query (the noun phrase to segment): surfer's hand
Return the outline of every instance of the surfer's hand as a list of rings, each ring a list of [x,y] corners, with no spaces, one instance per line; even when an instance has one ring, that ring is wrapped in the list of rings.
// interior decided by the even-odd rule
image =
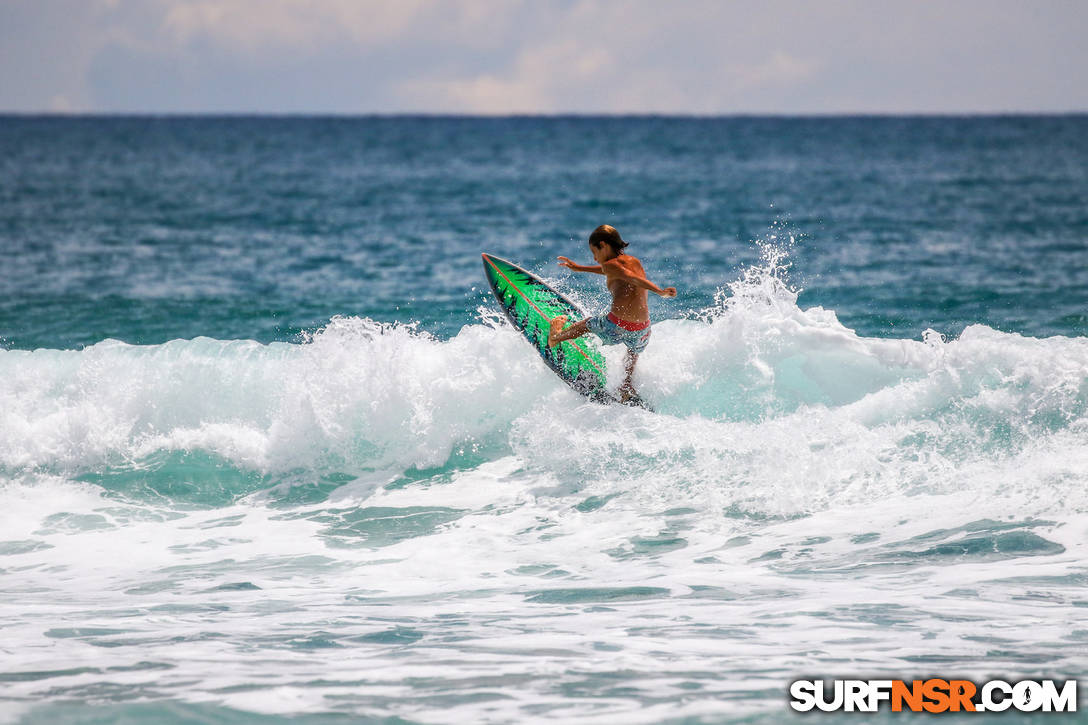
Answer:
[[[673,298],[677,296],[677,291],[675,287],[667,287],[662,291],[661,296],[667,298]]]
[[[564,256],[558,256],[558,264],[567,268],[574,269],[576,265],[568,258]]]

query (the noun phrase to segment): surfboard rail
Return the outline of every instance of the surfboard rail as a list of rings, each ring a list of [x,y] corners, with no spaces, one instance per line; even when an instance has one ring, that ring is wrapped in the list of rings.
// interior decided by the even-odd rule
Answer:
[[[550,369],[576,391],[592,400],[603,403],[615,402],[606,389],[607,380],[604,357],[591,340],[584,337],[559,343],[554,347],[547,347],[550,320],[559,315],[567,315],[573,323],[585,317],[585,312],[575,303],[536,275],[509,261],[486,253],[482,253],[485,274],[494,295],[508,320],[533,346]]]

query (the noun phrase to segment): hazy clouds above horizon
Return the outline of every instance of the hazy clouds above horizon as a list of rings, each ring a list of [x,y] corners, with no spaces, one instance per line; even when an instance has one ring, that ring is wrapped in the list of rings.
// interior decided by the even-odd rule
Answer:
[[[344,113],[440,112],[455,113],[755,113],[1079,111],[1088,109],[1087,3],[1073,0],[964,0],[949,3],[869,0],[770,0],[762,2],[611,0],[0,0],[0,111]]]

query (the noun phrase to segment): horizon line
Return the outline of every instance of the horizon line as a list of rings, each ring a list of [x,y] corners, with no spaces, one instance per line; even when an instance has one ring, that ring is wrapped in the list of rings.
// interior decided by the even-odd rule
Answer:
[[[685,112],[539,112],[475,113],[432,111],[345,112],[331,111],[67,111],[45,110],[36,111],[0,110],[0,118],[137,118],[156,119],[181,118],[356,119],[479,119],[682,119],[701,120],[750,118],[755,119],[884,118],[997,118],[1020,117],[1064,117],[1088,115],[1088,109],[1035,111],[1017,110],[994,111],[841,111],[793,112],[780,111],[703,113]]]

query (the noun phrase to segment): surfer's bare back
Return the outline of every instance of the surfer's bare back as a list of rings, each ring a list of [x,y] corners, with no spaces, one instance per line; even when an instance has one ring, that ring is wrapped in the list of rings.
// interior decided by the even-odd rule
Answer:
[[[629,245],[611,225],[601,225],[591,233],[588,244],[597,265],[580,265],[563,256],[558,256],[559,264],[574,271],[601,274],[606,277],[606,285],[614,297],[610,312],[582,320],[563,330],[568,318],[564,315],[551,319],[548,343],[549,347],[591,332],[598,334],[606,344],[624,344],[627,348],[625,363],[625,380],[618,390],[621,402],[628,402],[637,396],[632,384],[633,371],[639,355],[648,345],[651,332],[648,303],[648,291],[667,298],[675,297],[677,293],[675,287],[660,288],[648,279],[639,260],[623,251]]]

